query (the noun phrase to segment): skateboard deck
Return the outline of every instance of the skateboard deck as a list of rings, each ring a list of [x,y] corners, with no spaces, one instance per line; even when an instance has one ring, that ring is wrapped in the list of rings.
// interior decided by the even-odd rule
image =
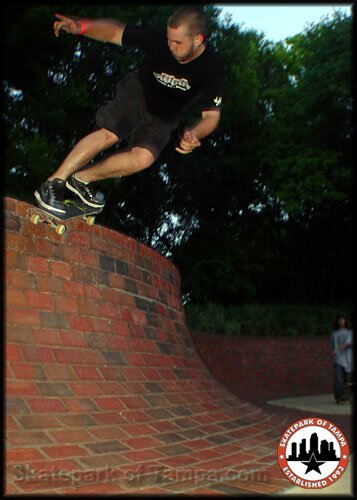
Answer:
[[[42,223],[44,223],[54,228],[57,234],[62,235],[67,229],[65,222],[77,218],[83,218],[88,225],[93,225],[95,221],[95,216],[102,212],[103,208],[93,208],[83,203],[79,200],[65,199],[64,204],[66,208],[66,213],[58,216],[38,206],[35,207],[34,212],[31,217],[31,222],[36,225]]]

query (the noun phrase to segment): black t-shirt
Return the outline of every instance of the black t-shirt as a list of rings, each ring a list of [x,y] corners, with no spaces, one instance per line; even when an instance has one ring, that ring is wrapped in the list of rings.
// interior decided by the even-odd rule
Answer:
[[[122,40],[122,46],[141,48],[146,54],[146,62],[139,70],[140,79],[143,85],[148,111],[166,121],[177,120],[184,108],[194,98],[200,95],[200,102],[201,110],[219,109],[222,103],[224,68],[222,58],[208,46],[201,55],[189,63],[181,64],[172,56],[168,46],[166,32],[149,26],[126,26],[123,33]]]

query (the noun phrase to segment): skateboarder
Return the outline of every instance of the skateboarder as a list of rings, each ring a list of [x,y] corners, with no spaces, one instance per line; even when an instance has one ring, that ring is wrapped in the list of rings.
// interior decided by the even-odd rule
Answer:
[[[82,19],[55,14],[58,20],[54,22],[54,32],[57,37],[62,30],[73,35],[83,35],[99,41],[112,43],[125,47],[138,47],[146,53],[147,61],[139,70],[129,73],[117,84],[115,98],[101,106],[96,115],[97,129],[79,141],[56,171],[34,193],[39,206],[57,215],[65,212],[63,201],[65,187],[71,190],[85,203],[94,208],[103,207],[105,203],[104,195],[95,186],[95,182],[103,179],[131,175],[149,167],[158,157],[176,128],[183,110],[192,99],[200,96],[201,117],[195,124],[185,128],[176,151],[182,154],[188,154],[201,145],[200,140],[212,133],[219,124],[223,82],[223,60],[207,43],[207,23],[205,15],[200,8],[190,6],[181,8],[170,17],[166,31],[147,26],[132,26],[113,19]],[[130,136],[127,150],[113,154],[91,166],[87,166],[99,153]]]

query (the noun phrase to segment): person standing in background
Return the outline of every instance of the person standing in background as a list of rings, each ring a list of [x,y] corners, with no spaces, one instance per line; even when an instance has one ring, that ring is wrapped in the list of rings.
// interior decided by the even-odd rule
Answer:
[[[352,374],[354,369],[353,364],[353,353],[352,349],[353,341],[353,333],[350,327],[347,317],[343,314],[339,314],[335,319],[333,323],[333,330],[331,334],[331,343],[334,365],[334,395],[337,404],[346,404],[351,402],[351,392],[350,387],[352,378]]]

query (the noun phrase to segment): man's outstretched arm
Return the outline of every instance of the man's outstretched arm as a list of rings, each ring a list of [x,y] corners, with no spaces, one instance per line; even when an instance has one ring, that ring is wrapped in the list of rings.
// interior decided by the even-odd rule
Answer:
[[[122,45],[122,36],[125,26],[125,24],[119,21],[111,19],[83,19],[76,16],[64,16],[60,14],[56,14],[56,18],[60,19],[54,22],[54,34],[58,37],[61,30],[74,35],[83,35],[99,41],[113,43],[118,45]]]
[[[217,128],[220,121],[220,110],[213,110],[209,111],[202,111],[202,119],[198,121],[195,125],[186,129],[180,139],[180,145],[174,149],[182,154],[186,154],[190,153],[197,147],[201,145],[200,139],[202,139],[209,135]]]

